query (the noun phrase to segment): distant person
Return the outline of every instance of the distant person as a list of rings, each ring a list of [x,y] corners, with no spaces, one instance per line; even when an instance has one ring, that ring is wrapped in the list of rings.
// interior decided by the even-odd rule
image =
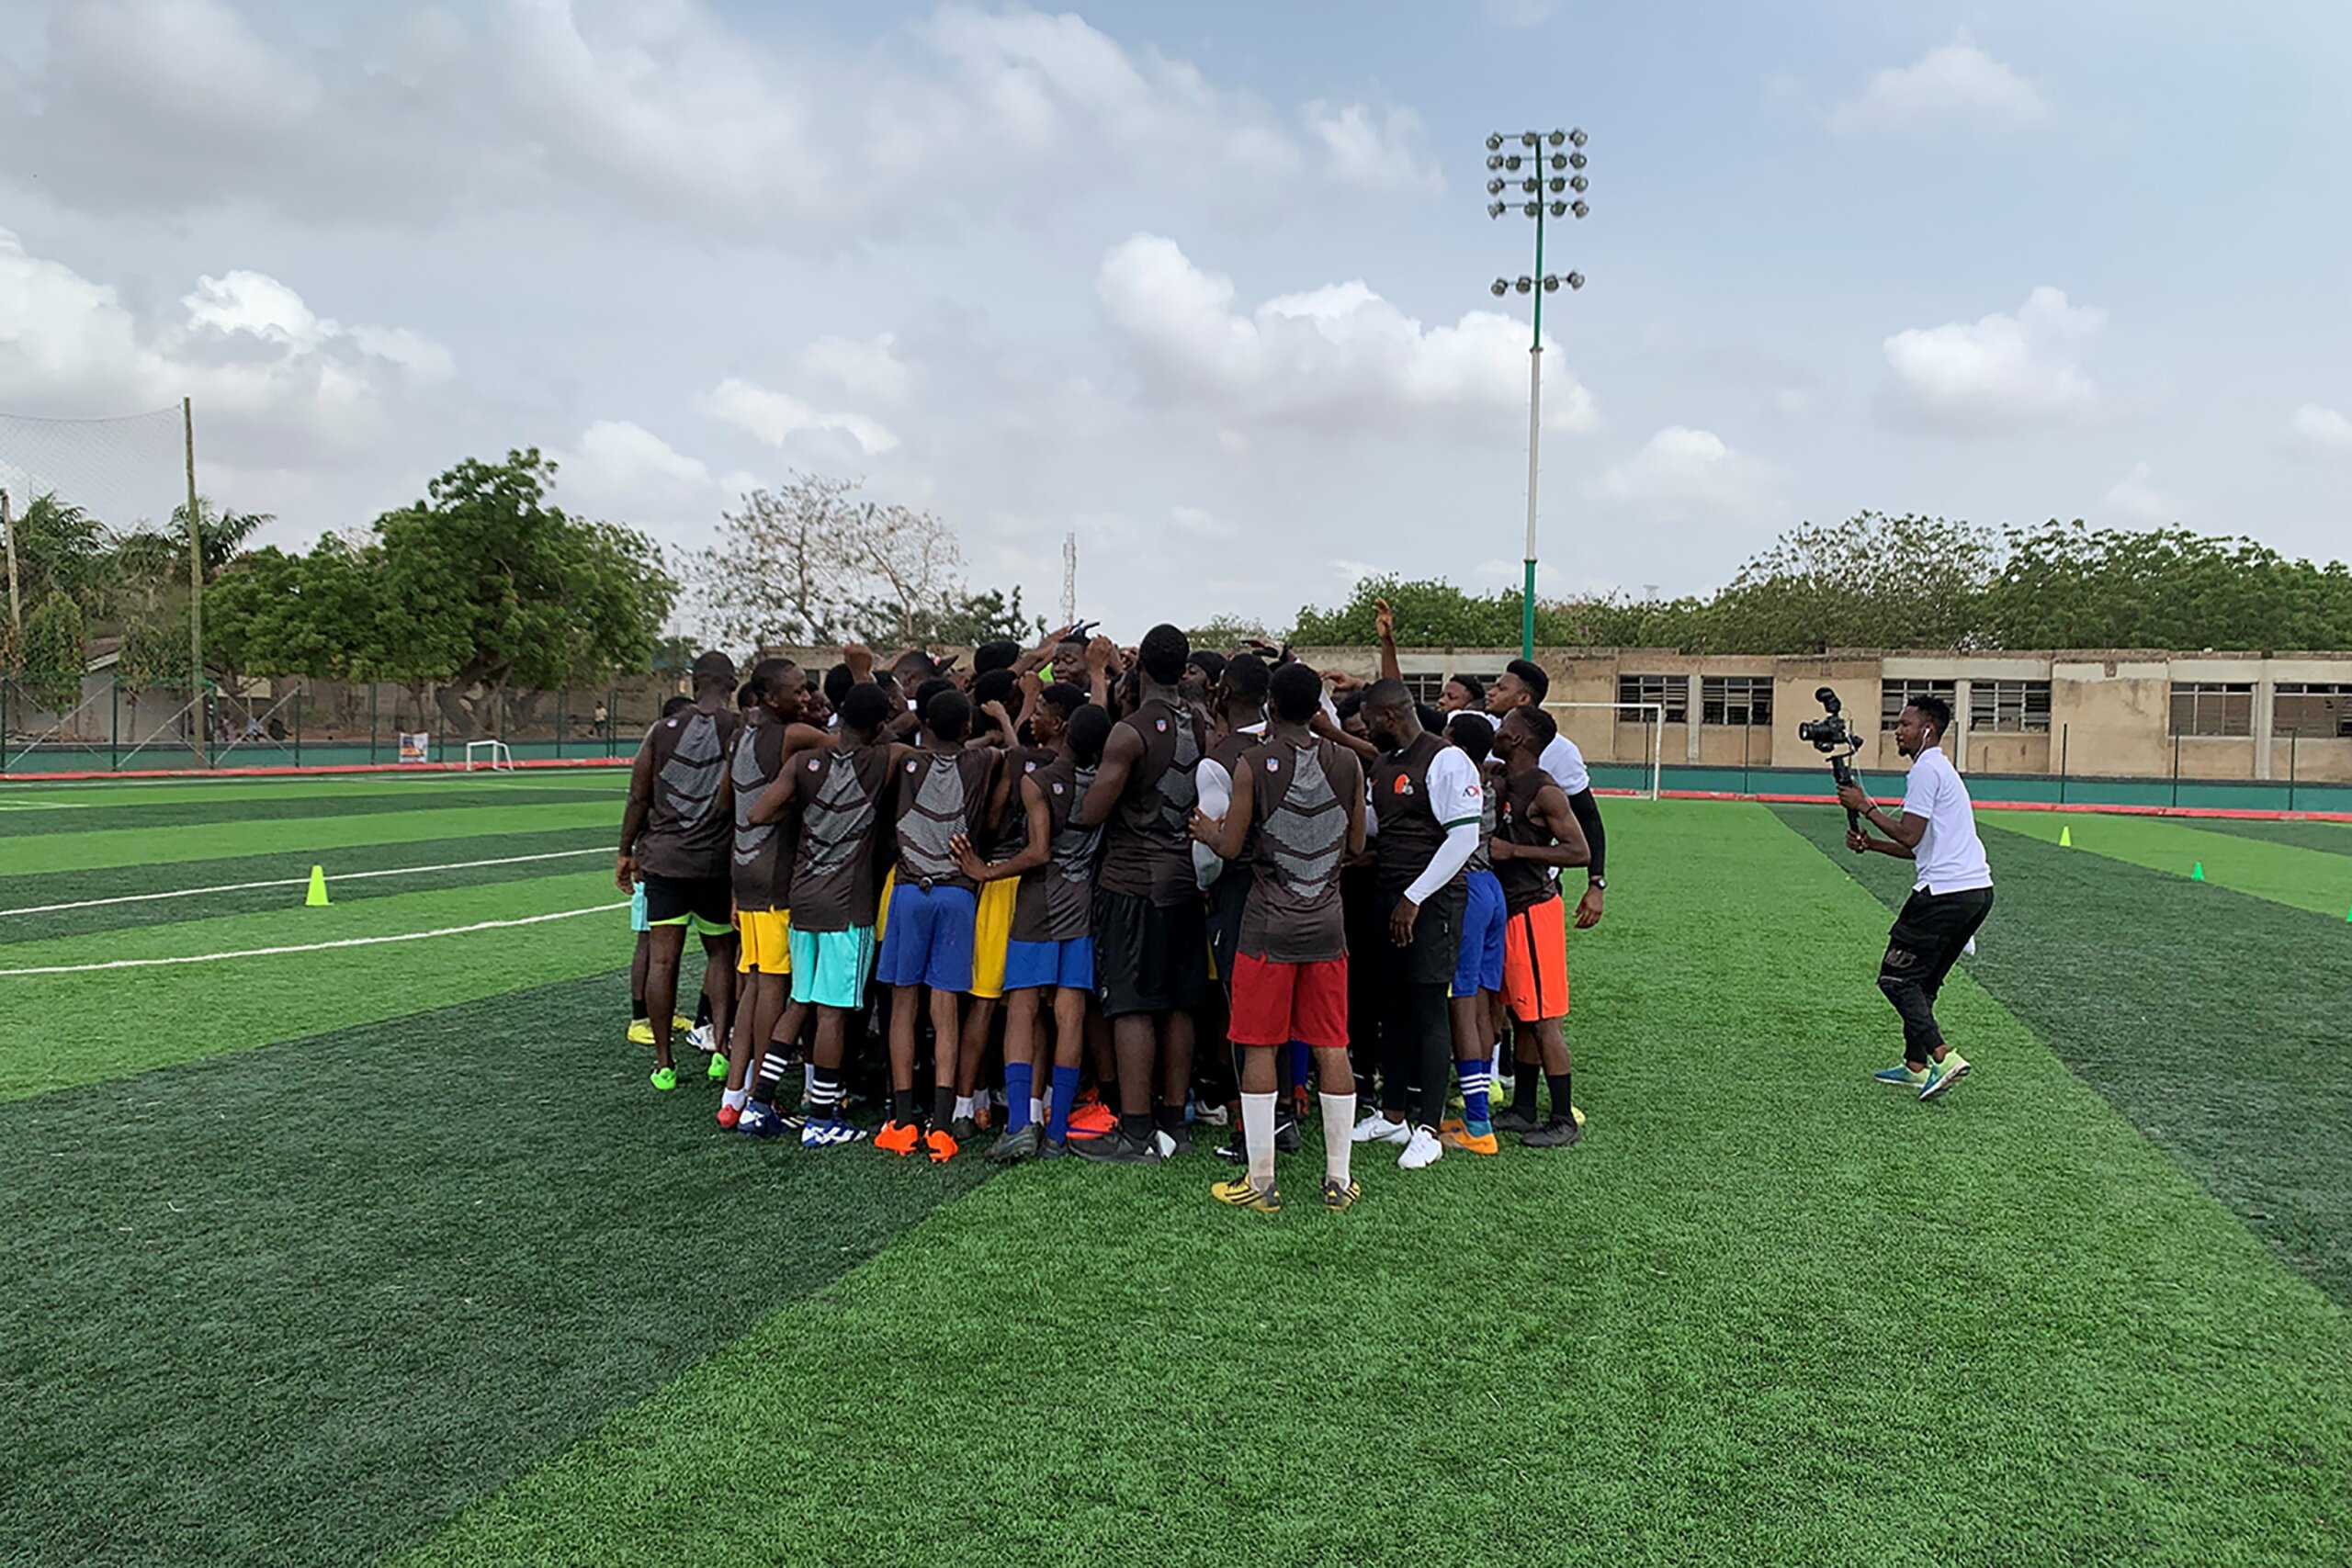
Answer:
[[[1975,828],[1971,794],[1939,746],[1952,718],[1950,705],[1939,696],[1921,694],[1904,707],[1894,731],[1898,752],[1912,761],[1901,817],[1889,819],[1870,799],[1857,781],[1839,787],[1839,802],[1887,837],[1875,838],[1863,827],[1849,830],[1847,846],[1856,853],[1877,852],[1917,862],[1915,889],[1894,922],[1878,983],[1904,1021],[1904,1063],[1874,1073],[1876,1080],[1914,1089],[1922,1101],[1938,1097],[1971,1071],[1971,1064],[1946,1043],[1932,1010],[1941,984],[1985,919],[1993,905],[1993,882],[1986,855]]]

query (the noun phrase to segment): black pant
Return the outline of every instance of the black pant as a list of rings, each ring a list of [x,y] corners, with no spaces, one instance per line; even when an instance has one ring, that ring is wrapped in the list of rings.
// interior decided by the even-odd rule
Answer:
[[[1990,887],[1939,895],[1916,890],[1903,907],[1891,931],[1879,978],[1880,987],[1901,1016],[1904,1025],[1906,1064],[1916,1066],[1926,1063],[1944,1041],[1932,1011],[1940,987],[1968,942],[1987,918],[1994,899]]]
[[[1464,882],[1458,878],[1419,908],[1412,944],[1399,951],[1382,931],[1382,949],[1367,966],[1376,965],[1382,981],[1383,1021],[1382,1110],[1393,1119],[1402,1117],[1411,1104],[1416,1122],[1434,1129],[1442,1120],[1453,1066],[1449,990],[1458,954],[1465,897]],[[1402,895],[1391,893],[1379,902],[1384,922]],[[1351,955],[1351,971],[1359,960]]]

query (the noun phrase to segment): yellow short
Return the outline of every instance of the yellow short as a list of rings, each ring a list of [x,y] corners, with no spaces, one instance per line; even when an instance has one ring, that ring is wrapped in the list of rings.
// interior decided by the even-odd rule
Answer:
[[[791,974],[789,945],[790,921],[787,910],[743,910],[737,911],[740,939],[739,971],[748,973],[755,970],[767,975],[783,976]]]
[[[886,933],[888,911],[896,886],[896,873],[894,865],[887,869],[878,897],[874,931],[874,951],[878,953]]]
[[[1009,948],[1018,889],[1017,879],[1006,878],[983,884],[978,894],[975,934],[972,997],[993,999],[1003,997]]]

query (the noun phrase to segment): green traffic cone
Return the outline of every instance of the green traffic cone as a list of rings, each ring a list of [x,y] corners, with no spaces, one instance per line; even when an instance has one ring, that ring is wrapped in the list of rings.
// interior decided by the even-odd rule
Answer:
[[[2200,861],[2193,863],[2190,879],[2196,881],[2203,882],[2207,879]]]
[[[305,903],[307,908],[328,907],[330,902],[322,866],[313,864],[311,874]]]

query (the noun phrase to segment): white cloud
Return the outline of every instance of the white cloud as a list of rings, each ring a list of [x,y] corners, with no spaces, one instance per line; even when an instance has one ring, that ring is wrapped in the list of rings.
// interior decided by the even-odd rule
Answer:
[[[2178,522],[2181,509],[2177,499],[2154,486],[2151,467],[2145,460],[2135,462],[2132,469],[2105,492],[2096,511],[2101,516],[2143,525]]]
[[[406,329],[345,326],[312,310],[295,288],[267,275],[243,270],[202,276],[180,300],[179,317],[143,324],[110,288],[91,282],[60,263],[32,256],[15,234],[0,229],[0,404],[62,417],[112,416],[192,398],[206,446],[225,439],[224,457],[282,464],[307,457],[351,457],[380,433],[387,404],[407,391],[444,380],[455,370],[448,350]]]
[[[1309,130],[1325,150],[1328,172],[1341,183],[1371,191],[1435,191],[1443,189],[1442,175],[1427,149],[1425,129],[1419,114],[1408,107],[1391,106],[1377,113],[1363,104],[1333,106],[1318,101],[1307,105],[1303,117]]]
[[[797,359],[805,374],[831,383],[853,399],[888,403],[903,401],[909,388],[909,369],[894,352],[895,334],[885,333],[864,344],[832,336],[820,337],[803,348]]]
[[[796,437],[814,433],[840,433],[853,439],[860,452],[870,457],[891,450],[899,444],[896,434],[869,417],[854,412],[823,412],[792,395],[739,378],[727,378],[697,404],[707,415],[738,427],[772,446],[781,447]]]
[[[1589,495],[1659,523],[1702,522],[1740,523],[1771,514],[1779,510],[1771,472],[1764,465],[1727,446],[1713,432],[1677,425],[1658,430],[1633,455],[1608,468],[1587,489]]]
[[[1136,177],[1229,200],[1271,200],[1293,186],[1316,147],[1339,180],[1377,189],[1424,189],[1437,179],[1411,109],[1319,101],[1286,111],[1254,93],[1218,85],[1190,62],[1121,43],[1078,16],[949,4],[860,51],[799,39],[789,51],[770,48],[702,0],[599,5],[513,0],[447,8],[415,0],[386,8],[368,33],[299,51],[278,46],[228,0],[64,0],[24,79],[0,96],[0,171],[39,180],[52,199],[93,209],[265,208],[308,218],[368,220],[510,210],[586,197],[628,220],[691,220],[717,233],[822,251],[962,215],[992,219]]]
[[[1486,18],[1496,26],[1515,28],[1532,28],[1548,19],[1557,8],[1557,0],[1487,0],[1484,8]]]
[[[1977,434],[2018,428],[2085,414],[2096,405],[2098,389],[2078,363],[2082,347],[2106,322],[2104,310],[2070,305],[2064,291],[2047,286],[2036,288],[2016,315],[1989,314],[1977,321],[1905,330],[1883,340],[1883,348],[1893,376],[1886,388],[1886,406],[1901,422],[1945,433]]]
[[[1202,539],[1220,540],[1233,538],[1239,532],[1235,525],[1218,518],[1204,509],[1187,505],[1177,505],[1170,510],[1171,521],[1180,531]]]
[[[2352,420],[2337,410],[2314,404],[2304,404],[2298,409],[2290,423],[2289,438],[2290,448],[2302,456],[2324,459],[2352,457]]]
[[[1424,326],[1358,280],[1268,299],[1245,314],[1236,310],[1232,280],[1202,271],[1171,239],[1142,233],[1112,249],[1102,265],[1096,288],[1107,321],[1135,356],[1150,395],[1343,433],[1442,427],[1448,434],[1512,434],[1511,414],[1525,411],[1525,328],[1510,318],[1487,312],[1469,312],[1453,325]],[[1555,354],[1548,362],[1546,424],[1554,429],[1586,431],[1598,422],[1589,394]]]
[[[2033,86],[2005,64],[1993,59],[1962,34],[1951,42],[1933,49],[1910,66],[1883,69],[1874,73],[1859,95],[1834,107],[1827,116],[1829,126],[1841,132],[1908,130],[1934,123],[1958,123],[2008,131],[2036,125],[2049,118],[2049,107]]]

